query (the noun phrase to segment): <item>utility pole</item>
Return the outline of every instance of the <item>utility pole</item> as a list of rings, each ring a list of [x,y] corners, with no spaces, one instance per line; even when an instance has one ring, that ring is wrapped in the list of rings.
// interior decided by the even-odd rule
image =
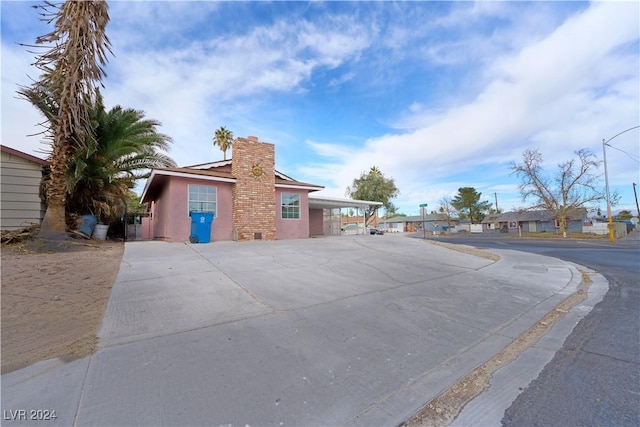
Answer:
[[[638,198],[636,188],[636,184],[634,181],[633,186],[634,193],[636,205],[638,217],[640,218],[640,208],[638,202]]]
[[[605,148],[611,140],[625,133],[635,129],[640,128],[640,124],[635,126],[630,128],[622,131],[605,141],[605,139],[602,140],[603,148],[603,154],[605,177],[605,186],[607,205],[608,226],[609,232],[609,239],[612,244],[615,240],[615,236],[613,226],[613,222],[612,218],[610,197],[609,190],[606,155],[606,150]],[[640,208],[639,213],[640,215]],[[637,203],[637,197],[636,200]]]
[[[498,201],[497,196],[497,192],[494,192],[495,202],[496,209],[496,213],[499,213]]]
[[[612,244],[615,240],[615,238],[613,225],[611,205],[610,198],[608,178],[607,168],[606,151],[606,143],[605,139],[602,140],[603,148],[603,154],[605,177],[605,186],[607,206],[608,230],[609,240]]]

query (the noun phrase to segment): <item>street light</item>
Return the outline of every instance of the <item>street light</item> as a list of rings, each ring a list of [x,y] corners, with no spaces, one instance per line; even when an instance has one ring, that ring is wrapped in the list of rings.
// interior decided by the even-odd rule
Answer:
[[[607,140],[603,139],[603,155],[605,175],[605,186],[607,205],[608,227],[609,240],[612,244],[615,240],[615,236],[613,226],[612,214],[610,196],[609,190],[608,177],[606,155],[606,151],[605,147],[609,144],[608,143],[618,136],[632,130],[640,127],[640,125],[638,125],[625,130],[615,135]]]

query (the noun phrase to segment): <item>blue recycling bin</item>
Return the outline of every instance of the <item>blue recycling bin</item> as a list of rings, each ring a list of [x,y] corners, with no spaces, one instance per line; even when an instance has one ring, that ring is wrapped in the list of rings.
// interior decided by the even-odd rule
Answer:
[[[190,212],[191,222],[191,231],[189,239],[190,243],[210,243],[211,229],[214,218],[214,214],[211,212]]]
[[[80,218],[81,222],[78,227],[78,231],[88,237],[92,237],[91,236],[98,221],[97,217],[93,215],[82,215]]]

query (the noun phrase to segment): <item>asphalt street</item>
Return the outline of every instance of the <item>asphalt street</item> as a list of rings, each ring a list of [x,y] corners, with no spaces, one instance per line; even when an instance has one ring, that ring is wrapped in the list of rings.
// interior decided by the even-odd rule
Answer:
[[[640,234],[636,232],[614,243],[605,240],[565,239],[522,239],[500,236],[485,236],[463,235],[442,240],[486,248],[507,248],[547,255],[578,263],[602,273],[610,283],[604,298],[575,328],[547,366],[505,412],[502,426],[596,426],[640,426]]]
[[[100,331],[100,349],[93,356],[67,363],[56,358],[2,376],[2,425],[146,426],[249,425],[398,425],[474,368],[494,356],[579,287],[583,278],[577,265],[541,255],[498,249],[499,262],[399,236],[384,235],[344,237],[267,242],[217,242],[199,245],[159,242],[128,242]],[[586,301],[569,312],[532,350],[535,357],[520,358],[495,376],[516,387],[491,387],[507,391],[489,399],[493,416],[501,416],[523,387],[536,377],[578,323],[604,295],[606,282],[598,273],[588,272],[594,281]],[[44,421],[30,418],[54,410],[57,418]],[[477,426],[486,414],[469,418]]]

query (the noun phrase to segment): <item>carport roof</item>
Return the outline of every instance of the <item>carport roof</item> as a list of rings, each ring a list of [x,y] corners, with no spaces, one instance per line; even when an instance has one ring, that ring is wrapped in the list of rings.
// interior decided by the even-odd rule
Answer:
[[[314,209],[356,208],[366,208],[370,206],[382,206],[384,203],[372,201],[357,200],[346,198],[323,197],[318,195],[309,195],[309,208]]]

